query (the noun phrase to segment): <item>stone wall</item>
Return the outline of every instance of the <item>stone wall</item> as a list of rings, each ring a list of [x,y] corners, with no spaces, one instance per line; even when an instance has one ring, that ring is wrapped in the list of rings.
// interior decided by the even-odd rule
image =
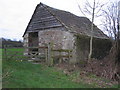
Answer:
[[[64,30],[65,29],[57,28],[52,28],[54,29],[50,28],[52,29],[42,30],[44,31],[39,31],[39,46],[45,46],[49,44],[47,43],[52,43],[52,48],[55,49],[62,49],[73,50],[72,55],[72,59],[71,57],[70,61],[74,59],[75,60],[74,45],[74,40],[75,42],[74,38],[75,39],[72,33],[69,32]],[[39,51],[41,52],[40,49]],[[61,53],[64,54],[66,53]],[[56,52],[55,54],[57,54]]]
[[[25,49],[24,54],[24,55],[28,55],[28,51],[30,51],[26,48],[25,47],[29,47],[28,46],[28,38],[29,34],[27,33],[26,33],[23,38],[23,45],[24,47]]]
[[[43,46],[49,43],[53,43],[53,48],[56,49],[73,49],[73,41],[74,39],[72,34],[67,31],[63,31],[56,29],[58,30],[53,29],[49,29],[47,30],[39,31],[39,46]]]

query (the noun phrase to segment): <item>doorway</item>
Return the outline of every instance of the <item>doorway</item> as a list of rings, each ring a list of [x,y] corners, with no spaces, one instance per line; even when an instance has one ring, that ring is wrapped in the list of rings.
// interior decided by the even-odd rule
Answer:
[[[37,56],[38,52],[39,41],[38,38],[38,32],[30,32],[29,35],[28,43],[29,47],[29,53],[32,54],[36,54]]]
[[[30,33],[29,34],[29,47],[38,47],[38,32],[32,32]]]

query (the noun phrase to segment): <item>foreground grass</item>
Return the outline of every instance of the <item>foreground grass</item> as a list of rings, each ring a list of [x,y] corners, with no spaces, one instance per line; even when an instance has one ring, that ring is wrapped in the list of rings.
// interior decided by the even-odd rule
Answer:
[[[2,74],[3,78],[2,83],[3,88],[98,88],[100,85],[100,83],[97,83],[101,80],[98,80],[98,78],[96,83],[96,77],[94,77],[90,75],[86,77],[80,76],[79,75],[80,72],[78,71],[73,72],[71,75],[67,76],[61,71],[63,70],[59,70],[54,67],[49,67],[45,65],[39,64],[32,64],[31,62],[25,61],[20,61],[24,58],[25,59],[23,56],[19,56],[24,54],[23,53],[24,49],[22,48],[9,48],[11,49],[7,49],[7,58],[8,58],[16,53],[17,52],[15,51],[20,52],[15,55],[15,56],[10,58],[10,60],[3,60],[2,65]],[[110,87],[105,84],[106,82],[102,84],[103,87],[114,88],[118,88],[118,85],[116,84]],[[4,52],[4,49],[1,53],[0,51],[0,55],[2,58],[2,52]],[[7,59],[5,58],[4,58],[2,59]],[[1,66],[1,62],[0,64]],[[110,82],[109,80],[108,82]],[[90,79],[91,78],[93,79]]]
[[[25,61],[15,61],[11,60],[13,61],[3,61],[3,76],[6,76],[3,79],[3,88],[82,88],[93,87],[87,84],[81,83],[77,83],[70,81],[68,76],[67,76],[61,72],[56,71],[56,69],[52,67],[49,67],[38,64],[33,64],[29,62]]]

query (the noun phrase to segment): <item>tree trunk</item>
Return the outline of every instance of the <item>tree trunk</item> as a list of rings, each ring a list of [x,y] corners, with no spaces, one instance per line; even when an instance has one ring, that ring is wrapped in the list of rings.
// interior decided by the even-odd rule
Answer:
[[[93,9],[92,18],[91,31],[90,44],[90,50],[89,54],[88,59],[91,60],[92,52],[92,50],[93,46],[92,48],[93,44],[93,24],[94,20],[95,8],[95,0],[94,1]]]

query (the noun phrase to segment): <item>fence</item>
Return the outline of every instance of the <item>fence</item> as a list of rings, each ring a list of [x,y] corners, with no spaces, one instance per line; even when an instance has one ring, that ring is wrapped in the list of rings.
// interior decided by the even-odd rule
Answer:
[[[38,60],[36,61],[45,61],[47,64],[52,65],[55,63],[60,63],[66,60],[68,62],[72,56],[72,50],[66,49],[54,49],[51,43],[46,46],[42,46],[38,47],[38,51],[29,51],[29,55],[27,56],[24,55],[24,48],[12,48],[4,47],[2,51],[3,53],[2,52],[3,58],[3,60],[13,60],[11,59],[16,60],[27,60],[34,57],[34,58],[38,58],[34,61]],[[29,49],[33,47],[27,47]],[[44,51],[43,53],[41,52]]]
[[[2,50],[2,59],[5,60],[28,60],[29,57],[27,57],[23,55],[24,49],[23,47],[19,48],[14,47],[16,48],[4,47]]]
[[[52,43],[50,43],[46,46],[39,46],[38,48],[38,52],[32,51],[29,52],[29,53],[31,57],[34,57],[39,58],[35,60],[41,61],[40,60],[40,59],[43,60],[44,58],[44,60],[47,64],[52,65],[55,63],[61,63],[61,62],[66,60],[68,62],[72,56],[72,50],[66,49],[54,49]],[[33,47],[27,47],[29,49]]]

